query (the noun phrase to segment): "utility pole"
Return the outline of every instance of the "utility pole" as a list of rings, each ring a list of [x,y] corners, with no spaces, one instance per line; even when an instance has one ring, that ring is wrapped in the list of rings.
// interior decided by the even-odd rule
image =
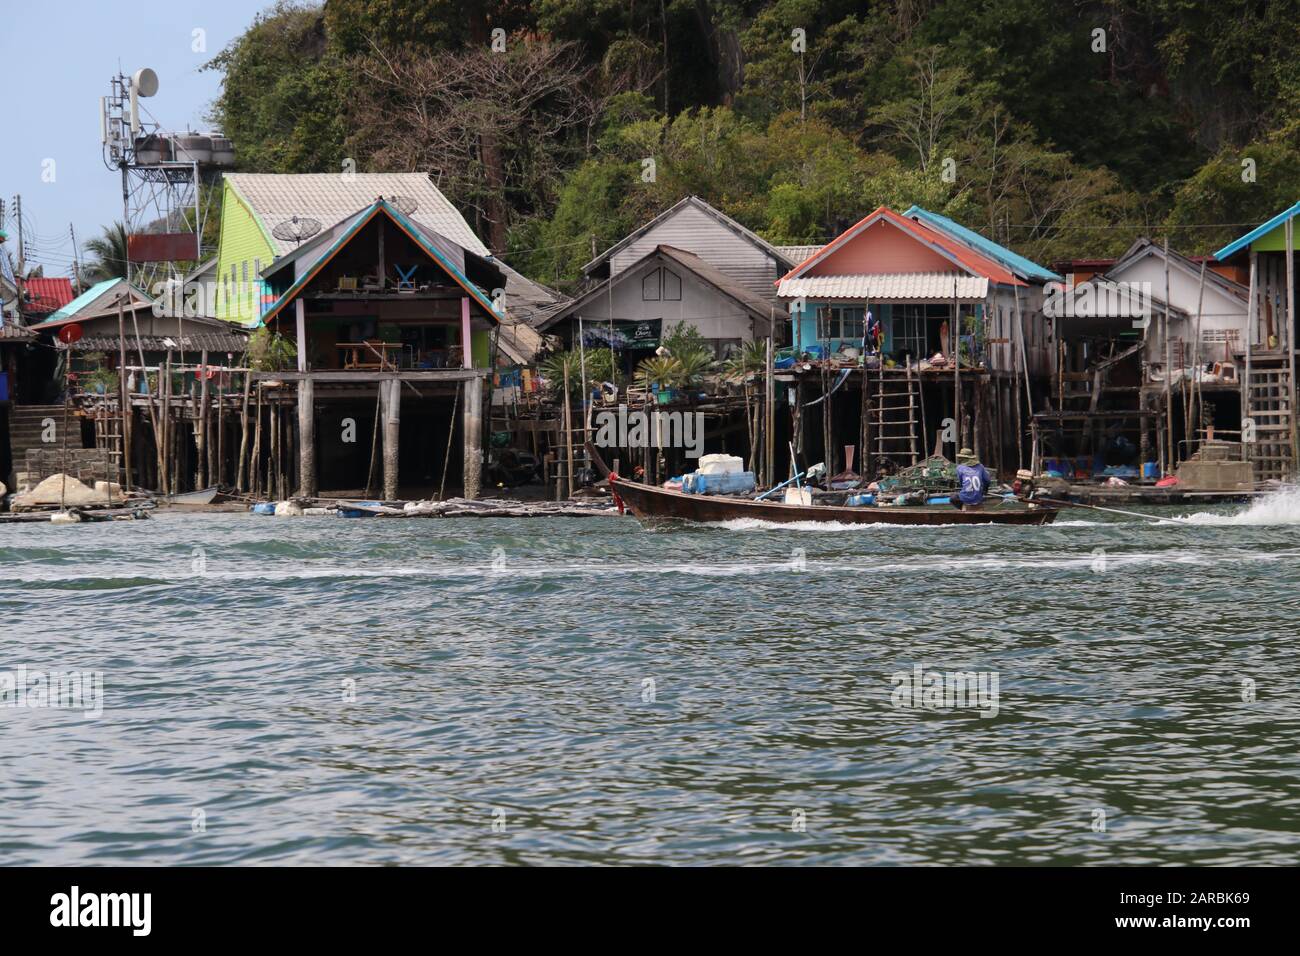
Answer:
[[[79,258],[79,252],[74,228],[72,222],[69,225],[70,236],[72,243],[73,269],[73,284],[75,292],[79,294],[82,290],[81,285],[81,278]]]
[[[18,252],[17,269],[15,278],[18,289],[18,312],[21,317],[26,305],[24,284],[25,278],[25,262],[21,196],[18,193],[15,197],[15,214],[17,223],[18,245]]]

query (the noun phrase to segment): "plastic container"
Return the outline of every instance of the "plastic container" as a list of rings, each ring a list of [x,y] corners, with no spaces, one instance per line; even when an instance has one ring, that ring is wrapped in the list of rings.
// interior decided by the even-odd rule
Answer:
[[[744,472],[744,463],[740,457],[724,454],[710,454],[700,458],[696,473],[710,475],[740,473]]]
[[[704,474],[697,472],[683,477],[683,489],[686,493],[707,495],[728,494],[745,494],[755,491],[756,481],[754,472],[746,472],[715,474]]]
[[[951,504],[951,496],[934,496],[927,499],[927,505],[947,505]]]
[[[1156,462],[1145,462],[1142,467],[1142,478],[1155,479],[1159,478],[1158,465]]]
[[[848,496],[846,503],[847,506],[873,506],[875,503],[875,495],[868,493],[860,493]]]

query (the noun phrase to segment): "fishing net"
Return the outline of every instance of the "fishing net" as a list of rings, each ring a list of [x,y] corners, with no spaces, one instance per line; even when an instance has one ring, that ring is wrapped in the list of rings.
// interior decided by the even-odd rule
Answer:
[[[900,470],[895,475],[879,480],[881,491],[890,492],[900,492],[923,491],[940,493],[956,490],[958,485],[955,465],[942,456],[933,456],[920,463]]]

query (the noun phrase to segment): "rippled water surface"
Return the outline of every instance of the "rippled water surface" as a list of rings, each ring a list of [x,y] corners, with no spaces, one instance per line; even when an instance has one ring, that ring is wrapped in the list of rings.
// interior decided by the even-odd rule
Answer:
[[[427,863],[1294,864],[1300,856],[1300,725],[1297,721],[1297,631],[1300,618],[1300,498],[1205,510],[1191,524],[1151,524],[1076,510],[1048,529],[735,526],[642,530],[631,518],[410,520],[163,515],[151,521],[74,526],[0,525],[0,669],[102,671],[103,716],[44,708],[0,708],[0,863]],[[893,674],[978,670],[998,679],[997,712],[895,706]]]

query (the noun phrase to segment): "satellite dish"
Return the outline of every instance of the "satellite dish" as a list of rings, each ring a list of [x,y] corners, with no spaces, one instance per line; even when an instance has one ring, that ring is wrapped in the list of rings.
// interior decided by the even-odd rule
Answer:
[[[388,198],[388,201],[393,205],[404,215],[409,216],[414,214],[418,208],[418,202],[410,197],[395,195]]]
[[[58,331],[57,336],[60,341],[67,345],[73,344],[81,339],[83,334],[83,329],[78,323],[72,323],[63,327]]]
[[[158,92],[159,82],[156,72],[149,68],[140,68],[132,77],[132,89],[139,97],[152,97]]]
[[[272,229],[272,235],[277,239],[299,243],[318,233],[322,227],[321,222],[310,218],[295,216],[278,224]]]

